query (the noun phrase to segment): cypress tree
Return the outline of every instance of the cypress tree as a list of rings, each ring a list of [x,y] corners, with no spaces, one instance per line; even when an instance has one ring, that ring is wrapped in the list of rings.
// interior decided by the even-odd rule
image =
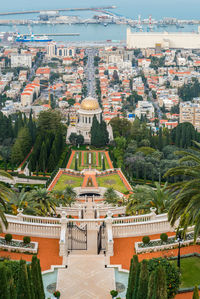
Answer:
[[[138,290],[139,282],[140,270],[141,266],[139,262],[136,267],[136,274],[133,293],[132,299],[137,299],[138,297]]]
[[[39,279],[40,293],[40,299],[45,299],[44,287],[43,285],[42,274],[40,265],[40,261],[37,257],[37,263],[38,275]]]
[[[1,266],[0,264],[0,287],[1,285],[0,290],[0,298],[3,299],[10,299],[10,295],[8,282],[7,271],[6,266],[2,264]]]
[[[5,267],[7,268],[7,279],[9,287],[10,299],[17,299],[17,296],[16,287],[13,275],[11,269],[9,267]]]
[[[47,159],[47,152],[46,145],[43,141],[42,145],[39,158],[39,169],[43,171],[44,173],[45,171]]]
[[[138,267],[137,267],[139,263],[138,260],[138,256],[136,255],[134,255],[132,261],[131,259],[131,263],[129,275],[128,288],[127,290],[126,299],[132,299],[132,297],[134,293],[134,289],[137,277],[137,273]]]
[[[198,288],[196,285],[193,292],[193,296],[192,299],[199,299],[199,293]]]
[[[155,283],[156,273],[157,272],[153,271],[150,276],[148,286],[148,295],[147,299],[158,299],[154,297],[155,295]]]
[[[164,267],[160,265],[160,267],[159,265],[155,271],[155,291],[154,298],[157,299],[166,299],[168,298],[167,293],[166,275],[166,273]]]
[[[42,280],[42,278],[40,264],[39,259],[38,261],[37,256],[34,255],[32,258],[31,268],[33,284],[33,290],[35,297],[35,299],[45,299],[44,290]]]
[[[102,134],[102,146],[104,146],[108,144],[109,142],[109,135],[107,129],[107,127],[105,121],[102,121],[100,126],[101,128],[100,127]]]
[[[132,295],[131,290],[131,282],[132,278],[133,266],[133,257],[131,260],[130,267],[129,271],[128,284],[126,295],[126,299],[131,299]]]
[[[105,159],[103,155],[102,168],[103,172],[105,169]]]
[[[143,260],[141,263],[141,268],[140,272],[139,281],[138,292],[137,299],[142,299],[147,298],[148,288],[149,275],[148,264],[147,260]]]
[[[31,264],[27,265],[28,281],[29,279],[30,291],[31,299],[35,299],[34,289],[32,275],[31,269],[31,265],[29,265]]]
[[[98,147],[99,143],[99,135],[98,137],[99,129],[99,123],[96,117],[96,115],[94,115],[91,128],[91,145],[92,145],[96,147]]]
[[[163,139],[162,132],[162,128],[159,128],[158,143],[158,149],[161,151],[163,147]]]
[[[30,291],[30,287],[28,277],[26,262],[24,260],[20,260],[20,267],[18,280],[17,291],[17,298],[20,299],[31,299]]]
[[[49,172],[51,172],[55,169],[56,165],[56,163],[53,155],[51,154],[53,153],[51,153],[48,160],[48,164],[47,167]]]

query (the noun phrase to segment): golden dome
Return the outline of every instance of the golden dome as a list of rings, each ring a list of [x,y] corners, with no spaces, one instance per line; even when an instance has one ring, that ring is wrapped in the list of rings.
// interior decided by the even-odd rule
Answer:
[[[95,110],[99,109],[99,105],[97,100],[96,99],[91,97],[88,97],[84,99],[81,103],[81,109],[86,110]]]

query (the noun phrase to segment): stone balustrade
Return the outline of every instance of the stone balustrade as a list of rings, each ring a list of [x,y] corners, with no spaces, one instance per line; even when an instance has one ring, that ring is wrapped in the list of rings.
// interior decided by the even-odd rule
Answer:
[[[87,219],[72,219],[66,218],[66,211],[61,211],[62,218],[44,217],[25,215],[20,212],[17,216],[11,215],[6,215],[7,219],[9,225],[7,229],[3,228],[3,232],[6,233],[26,235],[39,237],[54,238],[60,239],[60,255],[64,256],[67,251],[67,223],[72,222],[78,226],[83,228],[86,224],[88,230],[98,230],[99,226],[104,222],[106,222],[106,240],[107,244],[106,246],[108,254],[112,256],[114,238],[118,238],[140,236],[154,234],[158,233],[159,234],[166,232],[175,231],[168,221],[167,214],[157,215],[153,211],[149,214],[125,217],[112,218],[113,211],[116,212],[115,207],[113,207],[113,210],[107,212],[107,218]],[[75,207],[73,211],[77,211],[79,207]],[[98,207],[103,210],[103,206]]]

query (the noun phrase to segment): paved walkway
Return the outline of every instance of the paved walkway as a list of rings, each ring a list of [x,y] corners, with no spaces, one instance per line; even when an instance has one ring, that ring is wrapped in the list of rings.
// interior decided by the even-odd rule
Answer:
[[[105,155],[107,159],[110,169],[113,169],[114,168],[111,160],[108,152],[106,151],[105,150]]]
[[[125,269],[129,270],[130,265],[130,261],[132,257],[135,253],[135,242],[143,241],[142,240],[142,236],[138,237],[120,238],[115,238],[114,241],[114,255],[110,259],[111,264],[121,264],[123,269]],[[145,259],[149,259],[161,257],[172,256],[177,256],[178,254],[178,250],[177,248],[175,249],[167,250],[148,253],[138,254],[138,258],[140,262],[142,260]],[[194,252],[200,253],[200,245],[189,245],[191,246],[182,247],[181,250],[181,254],[183,255],[191,253],[196,253]],[[154,235],[150,235],[150,239],[158,239],[160,238],[160,234],[156,234]],[[169,231],[168,236],[171,236],[175,234]]]
[[[66,168],[69,169],[70,169],[71,164],[74,156],[75,155],[75,151],[73,149],[72,152],[70,156],[70,158],[67,164]]]
[[[98,185],[96,179],[96,173],[93,171],[94,172],[90,171],[92,172],[87,171],[89,172],[85,172],[85,174],[83,182],[82,187],[88,187],[87,184],[89,178],[93,179],[92,180],[92,182],[93,186],[90,187],[94,187],[98,188]]]
[[[58,272],[57,289],[61,290],[61,298],[64,299],[111,299],[110,290],[115,289],[115,283],[114,268],[105,268],[105,257],[102,255],[97,256],[95,255],[70,255],[68,259],[68,269],[59,269]]]
[[[132,191],[132,187],[131,186],[124,175],[121,170],[117,170],[117,173],[121,179],[125,186],[129,191]]]

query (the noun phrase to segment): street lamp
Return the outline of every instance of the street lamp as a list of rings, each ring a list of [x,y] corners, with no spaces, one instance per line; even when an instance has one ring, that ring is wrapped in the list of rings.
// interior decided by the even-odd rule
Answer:
[[[181,232],[178,232],[177,237],[177,242],[179,243],[178,250],[177,265],[178,269],[179,267],[179,273],[180,271],[180,256],[181,258],[180,253],[181,244],[183,239],[182,240]]]

